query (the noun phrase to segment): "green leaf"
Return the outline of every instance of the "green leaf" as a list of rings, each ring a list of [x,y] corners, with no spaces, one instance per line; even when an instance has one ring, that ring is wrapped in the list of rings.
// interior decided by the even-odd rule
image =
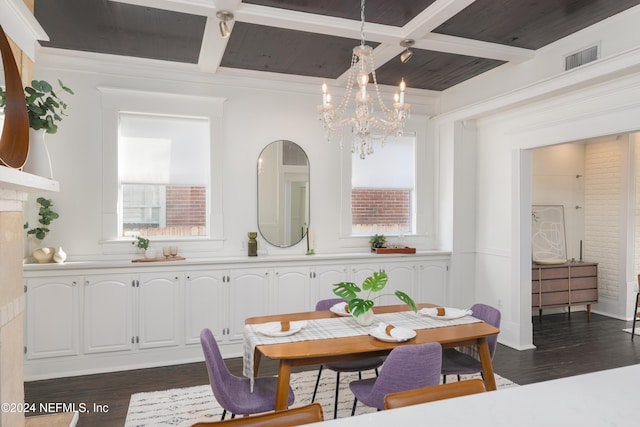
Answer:
[[[407,294],[403,292],[398,290],[399,291],[395,291],[395,295],[403,302],[410,306],[411,309],[415,312],[417,312],[417,307],[415,303],[412,298],[407,295]]]
[[[361,290],[355,283],[349,282],[342,282],[334,285],[333,293],[338,296],[348,301],[350,301],[357,297],[357,292],[360,292]]]
[[[370,300],[367,300],[359,298],[353,298],[349,303],[349,309],[353,316],[357,317],[362,314],[369,310],[374,306],[374,302]]]
[[[368,290],[372,292],[377,292],[383,289],[386,285],[388,281],[388,275],[384,272],[374,272],[373,275],[366,278],[362,285],[364,290]]]

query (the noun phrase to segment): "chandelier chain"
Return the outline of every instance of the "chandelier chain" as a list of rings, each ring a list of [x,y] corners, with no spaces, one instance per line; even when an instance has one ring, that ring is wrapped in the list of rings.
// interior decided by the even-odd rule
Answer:
[[[364,33],[365,19],[365,0],[361,0],[361,25],[360,29],[361,37],[361,46],[365,47],[365,37]]]

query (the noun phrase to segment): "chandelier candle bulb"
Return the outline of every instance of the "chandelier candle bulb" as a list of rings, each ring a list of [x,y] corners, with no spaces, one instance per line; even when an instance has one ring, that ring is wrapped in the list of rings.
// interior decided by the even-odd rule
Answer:
[[[406,85],[403,79],[402,79],[399,88],[400,86],[400,98],[399,102],[401,107],[405,106],[404,105],[404,98],[405,94],[404,94],[406,87]]]
[[[326,83],[324,83],[322,84],[323,100],[323,107],[326,108],[327,106],[328,100],[327,87]]]

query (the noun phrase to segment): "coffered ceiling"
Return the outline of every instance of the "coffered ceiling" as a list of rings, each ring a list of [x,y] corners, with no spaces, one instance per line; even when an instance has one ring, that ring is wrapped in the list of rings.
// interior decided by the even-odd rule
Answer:
[[[312,81],[311,78],[342,79],[349,66],[352,48],[360,43],[360,0],[35,0],[35,16],[51,39],[40,44],[46,47],[190,64],[204,72],[258,76],[265,79]],[[414,88],[441,91],[508,62],[522,62],[533,58],[536,50],[573,33],[639,4],[639,0],[367,0],[365,8],[366,23],[364,29],[367,44],[375,48],[378,82],[394,86],[403,78]],[[234,20],[229,22],[231,37],[220,37],[216,15],[221,9],[234,13]],[[399,43],[405,39],[415,39],[411,61],[402,64],[399,58],[404,49]]]

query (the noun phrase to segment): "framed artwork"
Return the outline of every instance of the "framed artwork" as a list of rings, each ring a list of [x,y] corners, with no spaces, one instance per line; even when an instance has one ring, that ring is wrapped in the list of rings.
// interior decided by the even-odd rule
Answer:
[[[531,214],[532,220],[532,257],[533,261],[541,264],[560,264],[567,261],[567,255],[565,229],[564,214],[564,207],[561,205],[533,205]]]

